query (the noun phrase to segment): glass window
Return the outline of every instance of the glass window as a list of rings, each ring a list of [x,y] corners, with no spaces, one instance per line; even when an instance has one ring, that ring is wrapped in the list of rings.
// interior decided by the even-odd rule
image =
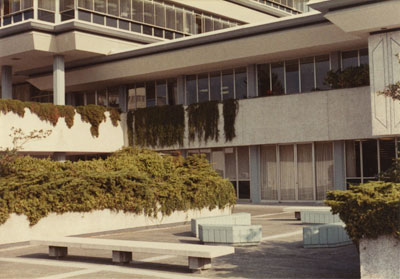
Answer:
[[[61,0],[60,3],[60,11],[71,10],[69,9],[74,9],[74,0]],[[32,0],[31,1],[32,3]]]
[[[359,53],[360,53],[360,65],[367,65],[369,64],[369,60],[368,49],[361,49]]]
[[[258,89],[258,96],[267,96],[272,94],[272,92],[270,89],[270,65],[268,64],[260,64],[262,65],[257,65],[257,69]]]
[[[146,82],[146,105],[147,107],[151,107],[156,105],[156,100],[155,87],[155,83],[154,81],[152,82]]]
[[[362,150],[363,172],[363,176],[366,177],[374,177],[376,176],[378,172],[377,155],[377,141],[375,140],[368,140],[360,142],[362,143]]]
[[[26,9],[34,7],[33,6],[33,0],[24,0],[22,5],[22,9]],[[73,0],[70,0],[70,2],[73,2]],[[73,5],[72,6],[73,8]]]
[[[166,26],[165,19],[166,14],[165,13],[165,6],[161,4],[157,3],[155,3],[155,13],[156,25],[159,26],[164,27]]]
[[[73,98],[73,102],[74,106],[84,106],[85,104],[85,97],[83,92],[77,92],[72,94]]]
[[[234,181],[237,179],[236,172],[236,158],[235,149],[233,148],[225,148],[225,153],[224,151],[225,159],[225,178],[229,179],[230,181]]]
[[[21,10],[21,6],[19,5],[21,5],[20,0],[11,0],[11,8],[12,12],[17,12]]]
[[[94,10],[99,12],[106,13],[106,0],[94,0]]]
[[[271,68],[272,88],[272,93],[273,95],[277,95],[284,94],[284,67],[283,62],[277,62],[279,63],[275,63],[271,64]]]
[[[108,91],[108,106],[113,107],[119,108],[119,91],[118,87],[114,87],[116,88],[109,88]]]
[[[294,156],[294,145],[279,145],[280,167],[280,184],[281,200],[295,200],[295,179]]]
[[[145,84],[141,83],[137,84],[136,85],[136,90],[135,94],[136,98],[136,108],[145,108],[146,106],[146,91]]]
[[[185,11],[184,31],[185,33],[189,33],[193,34],[194,32],[194,14],[190,11]]]
[[[202,28],[202,19],[201,15],[197,14],[195,16],[195,26],[194,28],[195,34],[199,34],[203,33]]]
[[[92,10],[93,10],[93,0],[79,0],[78,5],[78,7],[87,9]]]
[[[358,141],[346,141],[345,145],[346,159],[346,177],[361,177],[360,164],[360,142]]]
[[[38,8],[47,10],[51,11],[55,11],[55,1],[53,0],[38,0]]]
[[[297,170],[298,186],[298,200],[314,200],[313,193],[314,184],[313,181],[313,169],[312,148],[312,144],[297,144],[297,164],[298,172]]]
[[[132,0],[132,19],[137,21],[142,22],[144,21],[143,14],[144,14],[143,5],[143,0]]]
[[[301,82],[301,92],[309,92],[313,91],[315,87],[314,80],[314,59],[313,57],[310,57],[306,58],[300,59]]]
[[[299,83],[299,62],[296,58],[296,60],[290,60],[285,62],[286,76],[286,93],[289,94],[298,93],[300,92]]]
[[[157,106],[166,105],[167,103],[167,90],[166,81],[162,80],[163,81],[157,81],[157,88],[156,86],[157,94]]]
[[[353,50],[353,51],[342,52],[342,56],[341,54],[342,60],[342,69],[344,69],[350,67],[357,67],[358,65],[358,52],[357,50]]]
[[[166,27],[171,29],[175,29],[175,11],[173,7],[167,6],[166,7]]]
[[[219,30],[223,28],[222,23],[218,20],[214,20],[214,30]]]
[[[261,198],[264,200],[278,200],[278,186],[277,167],[278,169],[276,154],[276,148],[273,144],[273,146],[261,146],[261,173],[262,177]]]
[[[329,85],[324,84],[324,83],[327,73],[330,69],[330,64],[329,55],[324,55],[320,56],[316,56],[315,58],[316,78],[316,86],[317,86],[316,90],[320,90],[329,89]]]
[[[204,17],[205,30],[203,31],[208,32],[213,31],[213,22],[212,18],[206,17]]]
[[[127,90],[128,90],[128,110],[131,110],[136,109],[136,92],[135,85],[130,85],[132,86],[129,86]]]
[[[131,16],[130,4],[130,0],[120,0],[120,16],[124,18],[128,18],[128,20]]]
[[[107,97],[106,90],[104,89],[102,90],[98,90],[97,93],[97,105],[107,106]]]
[[[153,28],[151,26],[143,25],[143,33],[149,35],[153,35]]]
[[[96,95],[94,91],[89,91],[91,92],[86,92],[86,105],[92,104],[96,104]]]
[[[233,70],[226,70],[222,72],[222,96],[223,100],[232,99],[234,99],[234,93],[233,74]]]
[[[11,4],[9,0],[5,0],[3,8],[3,14],[5,15],[10,14],[11,10]]]
[[[395,153],[395,140],[392,138],[389,138],[385,139],[380,139],[379,142],[380,163],[380,171],[382,172],[387,170],[391,167],[396,156]]]
[[[197,103],[196,81],[196,75],[189,75],[191,76],[186,76],[186,104],[189,105],[195,103]]]
[[[316,168],[315,166],[316,176],[316,194],[317,200],[324,200],[326,196],[326,192],[333,189],[333,150],[332,143],[320,143],[315,143],[315,160]]]
[[[244,66],[243,68],[239,68],[235,69],[235,85],[236,95],[236,99],[243,99],[247,98],[247,70]]]
[[[176,30],[183,32],[183,10],[179,9],[177,9],[175,10],[176,14]]]
[[[144,1],[144,21],[145,23],[154,24],[154,2]]]
[[[209,93],[208,78],[208,74],[201,74],[199,75],[198,76],[198,96],[199,102],[204,102],[209,100]]]
[[[250,199],[250,183],[249,178],[250,180],[249,165],[249,151],[248,147],[239,147],[237,148],[238,158],[238,168],[239,190],[238,188],[239,195],[239,199]]]
[[[210,99],[220,101],[221,99],[221,73],[219,72],[212,72],[214,73],[210,73]]]
[[[178,100],[177,84],[177,80],[175,79],[170,79],[167,84],[168,88],[168,104],[171,105],[176,105]]]

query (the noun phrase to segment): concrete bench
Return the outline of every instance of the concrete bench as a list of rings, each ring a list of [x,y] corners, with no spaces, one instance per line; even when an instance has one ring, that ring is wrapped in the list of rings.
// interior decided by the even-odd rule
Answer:
[[[301,211],[300,215],[302,224],[303,223],[316,224],[323,224],[338,223],[342,223],[342,222],[338,214],[333,214],[329,211],[312,211],[306,210],[308,211]]]
[[[60,237],[56,238],[41,240],[31,240],[30,243],[34,245],[44,245],[49,246],[49,256],[57,258],[67,256],[68,252],[68,248],[93,249],[108,250],[112,250],[112,261],[119,263],[129,263],[132,259],[132,253],[149,253],[182,256],[187,256],[189,269],[192,271],[198,271],[211,268],[211,259],[217,257],[228,255],[234,253],[234,247],[219,247],[203,245],[174,243],[135,241],[89,238],[71,237]]]
[[[260,243],[262,236],[262,227],[259,225],[225,225],[207,224],[199,225],[199,238],[203,243],[208,244],[219,244],[242,245],[256,245]]]
[[[337,223],[318,225],[308,226],[303,228],[303,242],[304,248],[314,248],[331,247],[335,247],[347,245],[352,243],[352,241],[345,230],[345,224],[341,222]]]
[[[236,213],[234,214],[228,215],[224,215],[208,217],[194,218],[191,221],[191,231],[193,235],[194,236],[199,237],[199,225],[202,224],[208,224],[229,225],[251,225],[251,214],[249,213]]]

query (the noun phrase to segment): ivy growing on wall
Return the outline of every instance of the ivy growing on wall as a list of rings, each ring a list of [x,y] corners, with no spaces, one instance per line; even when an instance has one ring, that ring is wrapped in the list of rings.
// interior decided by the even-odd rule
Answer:
[[[197,103],[187,106],[188,118],[189,142],[193,142],[197,138],[199,142],[203,140],[203,138],[206,143],[209,139],[213,140],[218,141],[219,135],[218,123],[219,121],[219,116],[218,101],[211,101],[209,102]]]
[[[183,145],[183,141],[185,128],[185,120],[184,109],[182,105],[175,105],[173,106],[160,106],[145,108],[141,108],[128,114],[128,135],[130,139],[129,142],[132,143],[133,134],[132,127],[132,123],[134,119],[135,143],[140,146],[162,147],[178,145]]]
[[[55,127],[60,117],[64,118],[66,124],[69,129],[73,126],[75,113],[77,112],[81,115],[82,121],[90,123],[92,125],[90,130],[93,136],[98,137],[99,134],[98,129],[101,122],[106,121],[105,111],[108,111],[113,125],[117,126],[120,119],[120,112],[112,108],[107,108],[102,106],[92,105],[76,107],[76,108],[67,105],[65,106],[54,105],[50,103],[24,102],[18,100],[6,99],[0,99],[0,112],[7,114],[9,111],[19,115],[20,117],[24,117],[25,113],[25,108],[28,108],[31,112],[39,117],[43,121],[48,121]]]
[[[238,101],[233,99],[231,99],[223,101],[223,109],[224,123],[225,141],[227,142],[232,141],[233,138],[236,137],[235,125],[237,113],[238,113],[239,106],[238,105]]]

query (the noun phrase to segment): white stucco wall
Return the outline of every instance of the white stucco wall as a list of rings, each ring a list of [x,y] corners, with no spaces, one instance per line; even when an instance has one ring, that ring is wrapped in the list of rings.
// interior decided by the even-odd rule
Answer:
[[[360,242],[360,263],[361,279],[389,279],[400,278],[400,241],[389,235],[379,236],[379,239],[362,239]]]
[[[121,115],[121,120],[117,127],[113,126],[108,112],[106,112],[107,120],[101,123],[99,129],[99,137],[93,137],[90,131],[91,124],[82,121],[80,114],[76,113],[73,126],[69,129],[65,122],[64,118],[59,118],[58,122],[55,127],[49,122],[40,120],[38,116],[31,113],[29,109],[25,109],[25,116],[21,117],[11,112],[6,114],[0,113],[0,148],[13,148],[12,141],[11,128],[21,128],[27,136],[31,131],[43,129],[52,131],[51,135],[44,139],[34,140],[28,141],[23,147],[22,151],[31,152],[112,152],[123,147],[126,141],[124,134],[126,124],[125,115]]]
[[[169,216],[162,216],[161,214],[156,218],[145,217],[144,215],[136,215],[131,213],[113,212],[109,210],[95,211],[88,213],[67,213],[59,215],[53,213],[42,219],[35,225],[30,227],[26,216],[22,215],[11,214],[11,216],[4,224],[0,225],[0,245],[26,241],[36,238],[40,238],[75,235],[135,228],[154,225],[168,224],[182,222],[189,222],[192,218],[212,216],[226,214],[231,214],[231,208],[227,208],[223,210],[215,209],[211,211],[207,209],[199,210],[190,210],[186,212],[181,211],[175,212]]]

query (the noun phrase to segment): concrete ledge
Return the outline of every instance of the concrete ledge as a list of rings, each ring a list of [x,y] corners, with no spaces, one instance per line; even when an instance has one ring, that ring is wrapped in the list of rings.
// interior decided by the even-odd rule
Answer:
[[[202,224],[210,224],[231,225],[251,225],[251,214],[249,213],[236,213],[234,214],[209,217],[195,218],[191,220],[191,231],[193,235],[194,236],[198,237],[199,235],[199,225]]]
[[[332,223],[334,224],[329,224],[309,226],[303,228],[303,242],[304,248],[312,248],[335,247],[342,246],[352,244],[352,241],[345,230],[345,224],[341,223]]]
[[[199,225],[199,238],[203,243],[208,244],[221,244],[244,245],[256,245],[260,243],[262,236],[262,227],[259,225],[229,225],[207,224]]]
[[[300,213],[301,221],[302,223],[317,224],[327,224],[338,223],[342,223],[341,219],[340,219],[339,215],[335,214],[336,215],[333,214],[329,211],[312,211],[306,210],[308,211],[301,211]]]

